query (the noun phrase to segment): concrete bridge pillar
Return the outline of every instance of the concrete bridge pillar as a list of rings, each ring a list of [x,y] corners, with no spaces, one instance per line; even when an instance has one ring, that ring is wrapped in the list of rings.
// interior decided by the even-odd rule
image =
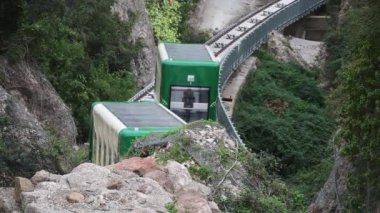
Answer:
[[[330,17],[331,16],[323,15],[310,15],[298,21],[286,28],[285,27],[284,33],[285,35],[289,35],[300,38],[317,41],[322,41],[328,29],[328,25]]]

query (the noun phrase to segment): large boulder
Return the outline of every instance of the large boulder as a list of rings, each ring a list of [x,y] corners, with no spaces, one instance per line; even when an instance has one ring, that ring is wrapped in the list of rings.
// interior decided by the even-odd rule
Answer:
[[[62,176],[57,180],[51,181],[46,178],[39,178],[39,180],[45,179],[47,181],[42,181],[37,184],[34,191],[30,192],[24,192],[22,195],[22,207],[25,212],[31,211],[36,213],[53,211],[57,212],[102,212],[104,211],[117,212],[133,211],[138,212],[167,212],[165,205],[173,201],[169,194],[155,181],[149,178],[135,177],[132,176],[125,178],[114,170],[88,163],[77,166],[71,173]],[[37,176],[50,177],[55,176],[44,172]]]
[[[34,173],[36,171],[43,169],[51,171],[57,171],[57,167],[51,155],[49,148],[49,134],[42,128],[41,124],[34,115],[30,113],[24,102],[17,97],[12,96],[4,90],[4,88],[0,86],[0,162],[1,172],[0,186],[9,186],[13,176],[18,175],[18,176],[31,177]]]
[[[176,208],[178,212],[220,212],[218,206],[212,200],[210,188],[202,184],[192,180],[187,169],[180,164],[174,161],[170,161],[168,165],[151,170],[143,178],[129,171],[125,167],[115,166],[102,167],[91,163],[85,163],[80,165],[73,169],[71,173],[64,175],[56,175],[43,170],[36,173],[30,180],[25,178],[18,177],[16,181],[17,183],[15,188],[0,188],[0,195],[5,195],[7,198],[0,197],[0,211],[11,212],[17,211],[38,213],[49,212],[139,212],[168,212],[171,208]],[[176,191],[175,193],[172,186],[176,186]],[[165,185],[171,185],[166,189]],[[16,201],[22,201],[19,205]]]
[[[75,139],[77,135],[77,132],[74,120],[71,114],[71,110],[67,107],[63,101],[50,83],[37,67],[31,63],[23,61],[13,64],[9,63],[6,59],[0,57],[0,85],[10,94],[18,98],[26,107],[29,112],[36,117],[37,120],[43,129],[48,130],[57,137],[65,140],[71,144],[75,144]]]
[[[17,204],[14,196],[15,192],[15,189],[11,187],[6,187],[8,188],[0,188],[0,212],[11,213],[21,212],[20,206]]]
[[[148,158],[132,157],[133,158],[126,159],[116,164],[108,166],[109,168],[117,170],[127,170],[135,173],[142,176],[149,172],[159,169],[155,162],[156,161],[152,158]]]
[[[138,87],[142,88],[152,81],[154,78],[156,63],[156,46],[152,29],[149,19],[147,11],[145,5],[145,1],[137,0],[117,0],[112,8],[113,13],[118,14],[119,18],[123,21],[128,21],[133,17],[135,21],[134,25],[131,32],[130,39],[133,43],[138,43],[142,44],[142,48],[139,51],[136,58],[133,59],[131,63],[132,68],[137,80]]]
[[[59,147],[70,147],[74,145],[77,132],[73,117],[70,110],[64,103],[55,90],[38,68],[31,63],[23,61],[11,64],[5,59],[0,56],[0,164],[1,168],[0,175],[0,186],[10,186],[14,176],[30,177],[37,171],[43,169],[53,172],[66,172],[72,169],[73,162],[65,156],[69,153],[64,153],[64,151],[55,149],[53,143],[59,143]]]

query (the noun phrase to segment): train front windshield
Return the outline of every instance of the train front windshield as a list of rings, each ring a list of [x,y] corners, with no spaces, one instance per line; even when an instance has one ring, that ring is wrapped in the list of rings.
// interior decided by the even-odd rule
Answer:
[[[209,94],[210,89],[206,87],[186,87],[172,86],[171,88],[170,107],[171,111],[172,111],[180,117],[187,122],[204,119],[208,119]]]

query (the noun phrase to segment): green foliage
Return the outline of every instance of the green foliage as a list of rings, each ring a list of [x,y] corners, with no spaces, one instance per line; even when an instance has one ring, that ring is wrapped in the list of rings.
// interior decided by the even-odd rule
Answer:
[[[88,156],[89,152],[88,147],[84,146],[78,147],[80,149],[76,150],[70,144],[70,143],[64,140],[51,135],[49,139],[49,145],[45,151],[44,151],[46,156],[50,156],[54,161],[57,167],[61,173],[65,173],[70,172],[70,171],[73,167],[78,165],[88,160]]]
[[[229,212],[245,213],[254,212],[262,213],[267,212],[274,213],[285,213],[291,211],[284,200],[282,198],[275,195],[265,195],[260,192],[256,192],[245,190],[240,195],[237,199],[231,201],[227,201],[222,204],[226,207],[229,206]]]
[[[176,203],[173,202],[165,204],[165,208],[167,209],[169,213],[177,213],[177,208],[176,210],[175,204]]]
[[[158,162],[164,164],[169,160],[174,160],[180,163],[186,162],[186,161],[190,160],[190,157],[188,153],[183,150],[182,149],[179,143],[174,143],[171,147],[167,148],[169,149],[168,151],[163,153],[159,153],[158,158]],[[179,139],[181,140],[188,141],[187,139]]]
[[[188,21],[191,17],[197,6],[199,2],[199,0],[177,0],[179,1],[181,6],[180,9],[181,16],[182,16],[178,31],[179,31],[179,40],[184,43],[202,43],[206,42],[209,38],[209,37],[208,33],[203,32],[197,32],[191,27],[189,25]]]
[[[156,38],[160,41],[167,42],[199,43],[204,43],[208,39],[208,35],[205,33],[196,33],[190,28],[188,23],[187,23],[200,0],[174,0],[170,1],[160,0],[147,0],[146,2],[150,18]]]
[[[200,166],[191,166],[189,169],[189,171],[193,177],[198,177],[200,180],[207,181],[213,173],[213,170],[210,168],[206,166],[202,166],[202,165]]]
[[[106,0],[102,1],[90,0],[77,1],[61,0],[44,1],[38,0],[34,1],[23,1],[23,21],[12,41],[12,48],[8,48],[8,55],[12,60],[29,56],[41,67],[49,80],[65,102],[72,110],[77,123],[81,139],[85,138],[88,134],[90,107],[92,102],[100,100],[126,100],[135,93],[135,85],[132,73],[130,71],[130,61],[136,55],[142,44],[128,42],[131,28],[134,21],[134,14],[128,14],[133,18],[128,22],[122,22],[115,16],[111,14],[110,8],[115,0]]]
[[[323,158],[332,155],[326,149],[329,137],[330,137],[334,127],[333,121],[330,115],[320,107],[324,106],[322,92],[316,87],[317,83],[313,74],[295,65],[276,62],[269,56],[261,51],[258,56],[261,60],[261,64],[256,72],[251,72],[247,79],[247,82],[243,88],[237,101],[236,110],[234,114],[234,118],[238,129],[246,143],[246,145],[256,151],[265,151],[279,158],[282,165],[281,174],[286,175],[294,174],[297,170],[318,164]]]
[[[223,198],[216,198],[219,205],[220,206],[224,207],[226,212],[243,212],[241,213],[250,212],[305,212],[309,203],[306,203],[304,195],[295,189],[289,188],[285,183],[285,182],[278,178],[276,174],[279,168],[278,160],[273,156],[266,153],[261,153],[259,154],[251,152],[244,147],[239,147],[238,159],[249,175],[249,183],[250,187],[246,187],[244,191],[237,197],[232,197],[227,199]],[[254,183],[252,188],[252,183]]]
[[[244,165],[248,172],[262,178],[266,179],[273,175],[279,174],[286,179],[286,183],[290,186],[274,197],[269,197],[264,193],[257,198],[254,205],[261,205],[271,211],[271,206],[276,206],[280,212],[284,209],[304,210],[315,194],[320,188],[328,176],[331,166],[332,151],[329,147],[328,143],[334,129],[334,122],[331,115],[324,109],[324,98],[317,86],[316,75],[294,64],[276,62],[270,55],[263,51],[259,51],[258,56],[261,62],[257,70],[250,73],[238,97],[234,118],[238,129],[248,147],[261,154],[257,156],[248,155],[249,160],[244,154],[238,158],[246,158],[241,162],[249,162]],[[287,194],[289,198],[281,198],[283,194]],[[285,202],[287,207],[283,208]]]
[[[307,204],[309,202],[315,197],[315,193],[318,192],[325,182],[326,181],[331,170],[331,166],[333,163],[333,158],[329,157],[325,159],[322,159],[320,163],[312,166],[311,167],[298,170],[296,173],[288,177],[286,181],[290,189],[297,193],[296,197],[298,197],[299,203]]]
[[[344,140],[343,147],[343,152],[350,160],[353,163],[354,169],[349,177],[348,186],[349,193],[346,201],[346,205],[350,211],[356,212],[360,211],[367,212],[374,212],[377,207],[377,202],[380,198],[380,185],[378,179],[380,172],[380,140],[380,89],[379,85],[380,79],[380,41],[378,37],[380,34],[380,1],[353,1],[353,3],[360,5],[348,13],[348,18],[341,30],[344,35],[345,51],[346,53],[342,59],[344,62],[340,72],[340,83],[342,93],[345,95],[341,114],[342,136]]]
[[[222,142],[220,143],[219,143],[218,147],[217,152],[220,158],[222,163],[224,164],[228,162],[231,158],[230,153],[230,151],[225,147],[223,142]]]
[[[179,2],[175,0],[171,1],[173,4],[164,3],[157,0],[147,0],[146,2],[151,22],[154,32],[156,36],[159,41],[170,42],[178,42],[179,33],[178,32],[179,25],[181,21],[180,4]]]

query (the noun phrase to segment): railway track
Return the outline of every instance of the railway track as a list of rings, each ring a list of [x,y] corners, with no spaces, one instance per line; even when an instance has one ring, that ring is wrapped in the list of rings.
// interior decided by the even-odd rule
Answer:
[[[230,136],[238,143],[243,143],[223,103],[222,91],[235,69],[257,49],[259,48],[262,43],[266,41],[268,33],[274,30],[282,29],[305,16],[325,3],[326,0],[276,0],[271,3],[261,8],[257,11],[251,13],[241,19],[234,24],[226,28],[205,43],[220,63],[218,96],[217,111],[217,117],[219,122],[223,125]],[[130,99],[129,101],[154,101],[154,82],[152,82]]]
[[[206,42],[206,44],[214,53],[216,58],[222,59],[234,46],[239,45],[239,41],[243,39],[247,34],[255,30],[259,26],[263,23],[274,14],[279,11],[283,8],[298,0],[277,0],[261,8],[257,11],[253,12],[242,18],[237,22],[227,28]]]
[[[154,94],[154,90],[155,82],[154,80],[145,87],[137,93],[131,98],[128,100],[129,102],[138,101],[154,101],[155,99]]]

